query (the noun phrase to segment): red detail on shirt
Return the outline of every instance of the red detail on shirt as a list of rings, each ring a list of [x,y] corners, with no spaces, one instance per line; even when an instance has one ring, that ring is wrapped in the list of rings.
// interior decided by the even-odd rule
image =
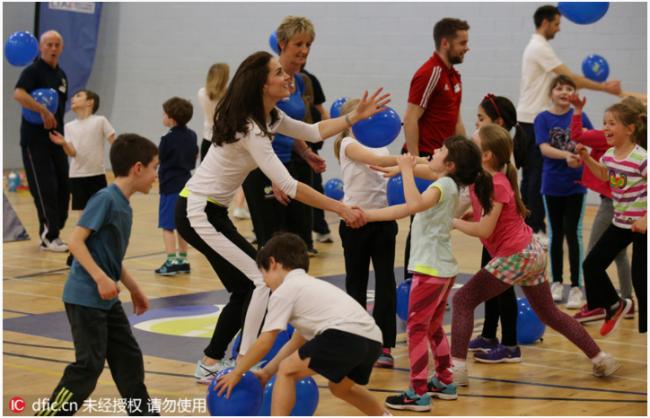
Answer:
[[[462,95],[462,84],[460,74],[452,67],[447,67],[438,54],[434,53],[416,72],[411,81],[409,92],[408,102],[426,109],[418,121],[419,133],[419,151],[432,154],[434,150],[441,147],[445,139],[455,134],[460,111],[460,107]]]
[[[583,131],[582,116],[573,114],[571,124],[571,139],[589,147],[592,149],[590,155],[594,160],[599,161],[602,156],[610,147],[602,130],[591,130]],[[607,181],[603,181],[594,175],[589,168],[584,167],[582,177],[580,183],[585,187],[611,199],[613,194]]]

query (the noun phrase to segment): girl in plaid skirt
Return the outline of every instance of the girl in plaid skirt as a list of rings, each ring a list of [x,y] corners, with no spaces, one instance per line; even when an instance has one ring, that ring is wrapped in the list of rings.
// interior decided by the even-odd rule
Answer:
[[[479,130],[477,144],[481,148],[483,169],[492,175],[493,191],[490,207],[481,206],[477,196],[482,194],[478,184],[470,187],[472,213],[464,218],[472,217],[472,221],[454,219],[453,226],[466,234],[480,238],[492,257],[490,262],[470,279],[453,297],[452,338],[451,352],[454,365],[454,381],[460,385],[467,385],[466,361],[468,344],[473,327],[474,309],[482,302],[498,295],[515,284],[520,284],[531,306],[543,322],[570,340],[590,358],[593,364],[593,374],[598,377],[604,377],[612,374],[621,366],[616,360],[601,350],[580,324],[571,317],[557,309],[552,299],[550,288],[545,276],[547,258],[543,247],[533,235],[532,230],[524,221],[527,211],[519,193],[516,170],[510,162],[512,150],[512,140],[506,129],[490,123]]]

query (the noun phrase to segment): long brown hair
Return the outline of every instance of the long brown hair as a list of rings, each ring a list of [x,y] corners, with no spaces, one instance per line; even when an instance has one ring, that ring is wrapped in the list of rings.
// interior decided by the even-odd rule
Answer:
[[[268,130],[263,100],[263,89],[269,75],[269,62],[273,56],[269,53],[264,51],[259,51],[247,57],[239,66],[223,97],[216,107],[213,130],[212,142],[218,146],[228,143],[232,143],[238,141],[237,134],[247,135],[248,131],[250,120],[261,130],[263,134],[271,139],[272,135]],[[271,124],[277,121],[279,117],[277,110],[273,109],[271,113]]]
[[[454,172],[447,175],[455,182],[458,187],[468,186],[474,183],[476,194],[486,215],[492,210],[492,201],[493,185],[491,175],[484,170],[481,163],[481,153],[479,148],[473,141],[469,140],[463,136],[456,135],[448,138],[444,141],[444,146],[448,149],[448,154],[444,161],[453,163],[455,168]]]
[[[513,141],[508,132],[501,126],[494,124],[487,124],[480,128],[479,135],[482,152],[488,151],[492,153],[494,160],[494,165],[492,168],[499,171],[506,167],[506,175],[510,183],[514,193],[517,207],[517,212],[523,217],[527,217],[529,212],[522,200],[518,185],[517,172],[515,168],[510,161],[513,149]]]

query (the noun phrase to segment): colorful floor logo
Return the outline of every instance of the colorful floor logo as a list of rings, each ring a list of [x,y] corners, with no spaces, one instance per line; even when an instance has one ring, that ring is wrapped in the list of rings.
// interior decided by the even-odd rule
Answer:
[[[185,337],[211,338],[220,313],[225,305],[223,304],[215,304],[217,305],[199,306],[182,306],[152,310],[141,317],[132,318],[132,323],[134,327],[140,330],[160,334]]]

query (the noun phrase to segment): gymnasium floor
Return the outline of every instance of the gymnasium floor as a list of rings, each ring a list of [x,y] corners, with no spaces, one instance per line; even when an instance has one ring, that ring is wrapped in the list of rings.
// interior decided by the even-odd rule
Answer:
[[[599,323],[588,324],[587,329],[601,347],[621,361],[623,367],[608,380],[596,379],[591,374],[591,364],[578,349],[552,330],[547,329],[542,343],[523,347],[524,360],[521,364],[491,365],[468,362],[470,387],[459,389],[459,399],[455,401],[434,400],[431,415],[647,415],[647,342],[645,336],[637,333],[635,320],[625,320],[619,330],[605,340],[598,335]],[[204,402],[206,386],[195,384],[193,376],[195,362],[211,334],[220,306],[225,301],[226,293],[203,256],[191,249],[192,274],[183,276],[159,277],[152,272],[165,260],[161,235],[157,227],[158,194],[135,195],[131,201],[134,211],[133,229],[125,263],[150,299],[152,309],[141,317],[130,317],[137,337],[145,355],[146,382],[152,397],[160,400],[163,415],[207,415]],[[3,415],[30,415],[40,399],[49,396],[67,363],[74,360],[74,353],[61,299],[62,290],[66,277],[65,255],[43,252],[38,249],[36,212],[29,192],[5,193],[32,238],[28,241],[4,243],[3,248],[3,367]],[[405,389],[408,384],[408,357],[402,323],[397,347],[394,351],[396,366],[394,370],[375,369],[368,387],[381,399]],[[310,273],[342,286],[344,267],[336,218],[327,216],[335,239],[335,244],[316,244],[320,254],[312,260]],[[82,409],[82,415],[124,415],[114,403],[119,396],[107,369],[102,375],[92,398],[91,409]],[[454,232],[453,243],[462,274],[459,280],[461,284],[478,268],[480,260],[480,242]],[[315,415],[359,415],[358,411],[330,395],[322,378],[316,378],[321,388],[319,406]],[[403,247],[408,227],[407,221],[400,221],[396,266],[403,266]],[[15,414],[9,408],[10,400],[21,396],[27,408],[21,413]],[[62,236],[66,240],[79,215],[72,212]],[[236,225],[245,236],[250,234],[250,221],[235,221]],[[595,208],[589,207],[585,221],[585,243]],[[119,294],[129,314],[131,307],[127,290]],[[477,309],[475,326],[480,329],[482,313]],[[449,333],[450,312],[446,313],[446,329]],[[609,271],[615,278],[615,268]]]

